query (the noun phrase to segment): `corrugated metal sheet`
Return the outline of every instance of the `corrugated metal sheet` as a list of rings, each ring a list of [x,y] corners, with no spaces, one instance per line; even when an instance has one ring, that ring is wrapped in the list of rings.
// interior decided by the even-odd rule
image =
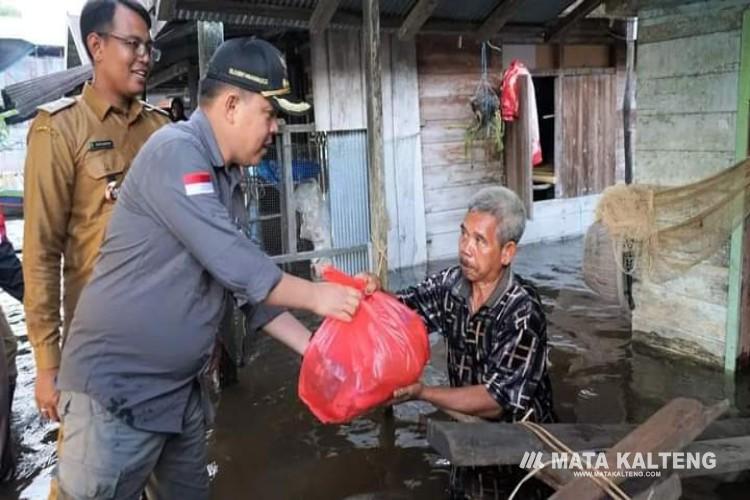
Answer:
[[[16,109],[19,114],[6,121],[13,123],[23,121],[34,115],[38,106],[62,97],[92,77],[92,71],[90,66],[81,66],[54,73],[8,86],[2,90],[2,96],[6,109]]]
[[[380,0],[380,8],[381,14],[385,15],[406,16],[416,2],[418,0]],[[346,10],[354,12],[362,12],[362,0],[343,0],[338,8],[341,10]],[[443,0],[443,2],[452,2],[455,0]]]
[[[431,17],[457,21],[480,22],[487,18],[498,4],[498,0],[475,0],[461,3],[461,8],[457,10],[455,0],[442,0]],[[510,22],[515,23],[542,24],[554,19],[557,15],[576,0],[527,0],[512,16]]]
[[[281,19],[277,17],[265,17],[253,13],[253,6],[261,7],[270,6],[295,8],[312,12],[317,2],[313,0],[268,0],[264,1],[246,1],[248,13],[199,11],[184,8],[177,2],[176,18],[182,20],[220,21],[231,24],[255,26],[277,26],[289,28],[307,29],[307,19]],[[431,19],[447,21],[482,22],[491,13],[498,4],[498,0],[474,0],[462,2],[458,9],[456,0],[442,0],[431,17]],[[528,0],[511,18],[511,23],[534,24],[539,25],[554,21],[558,14],[576,0]],[[380,5],[381,15],[391,18],[405,18],[417,0],[381,0]],[[343,0],[337,11],[352,14],[360,14],[362,10],[362,0]],[[331,27],[337,29],[358,29],[360,26],[332,23]]]
[[[365,130],[351,131],[329,132],[327,136],[327,157],[329,173],[329,187],[333,248],[345,248],[369,243],[370,235],[367,160],[367,135]],[[353,274],[370,269],[367,250],[333,257],[334,265],[348,273]]]

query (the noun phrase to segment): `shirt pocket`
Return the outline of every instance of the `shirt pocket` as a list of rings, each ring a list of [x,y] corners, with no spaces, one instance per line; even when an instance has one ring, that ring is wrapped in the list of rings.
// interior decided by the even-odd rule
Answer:
[[[91,152],[84,158],[83,167],[83,175],[79,176],[80,191],[79,195],[90,201],[85,203],[90,210],[89,216],[94,217],[110,213],[114,206],[117,196],[112,194],[117,192],[122,183],[127,170],[127,164],[119,154],[112,150]],[[107,186],[114,181],[114,186]]]
[[[87,154],[84,160],[84,171],[88,178],[94,181],[100,181],[105,185],[112,180],[116,180],[121,182],[121,178],[126,169],[126,163],[119,154],[111,150],[95,152]]]

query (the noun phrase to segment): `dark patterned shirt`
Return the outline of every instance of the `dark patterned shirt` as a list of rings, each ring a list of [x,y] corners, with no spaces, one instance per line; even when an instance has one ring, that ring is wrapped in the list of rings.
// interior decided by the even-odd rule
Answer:
[[[430,333],[436,332],[445,337],[447,343],[449,380],[452,387],[483,385],[503,409],[501,419],[508,421],[521,420],[530,408],[534,410],[529,420],[540,422],[553,421],[552,396],[548,372],[548,353],[545,315],[537,292],[531,284],[514,274],[509,268],[488,300],[473,315],[470,310],[471,284],[463,275],[459,266],[454,266],[429,277],[421,283],[396,293],[400,300],[422,316]]]

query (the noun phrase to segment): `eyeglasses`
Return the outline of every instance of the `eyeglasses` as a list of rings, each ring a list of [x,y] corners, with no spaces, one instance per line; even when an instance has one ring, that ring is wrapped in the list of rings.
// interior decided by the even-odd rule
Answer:
[[[125,37],[114,33],[98,32],[97,34],[103,37],[111,37],[116,39],[129,47],[134,54],[139,57],[142,57],[148,54],[154,62],[158,62],[161,56],[161,50],[155,48],[152,41],[143,41],[137,38],[131,37]]]

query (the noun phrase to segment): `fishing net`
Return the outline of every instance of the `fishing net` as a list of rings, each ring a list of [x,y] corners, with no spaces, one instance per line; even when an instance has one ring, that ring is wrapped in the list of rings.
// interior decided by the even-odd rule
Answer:
[[[750,213],[750,158],[719,173],[689,185],[668,188],[643,185],[617,185],[604,190],[597,207],[595,221],[586,235],[584,258],[584,280],[593,289],[611,297],[621,285],[617,276],[603,274],[606,260],[615,273],[636,276],[656,282],[663,282],[677,277],[726,246],[733,230],[741,224]]]

